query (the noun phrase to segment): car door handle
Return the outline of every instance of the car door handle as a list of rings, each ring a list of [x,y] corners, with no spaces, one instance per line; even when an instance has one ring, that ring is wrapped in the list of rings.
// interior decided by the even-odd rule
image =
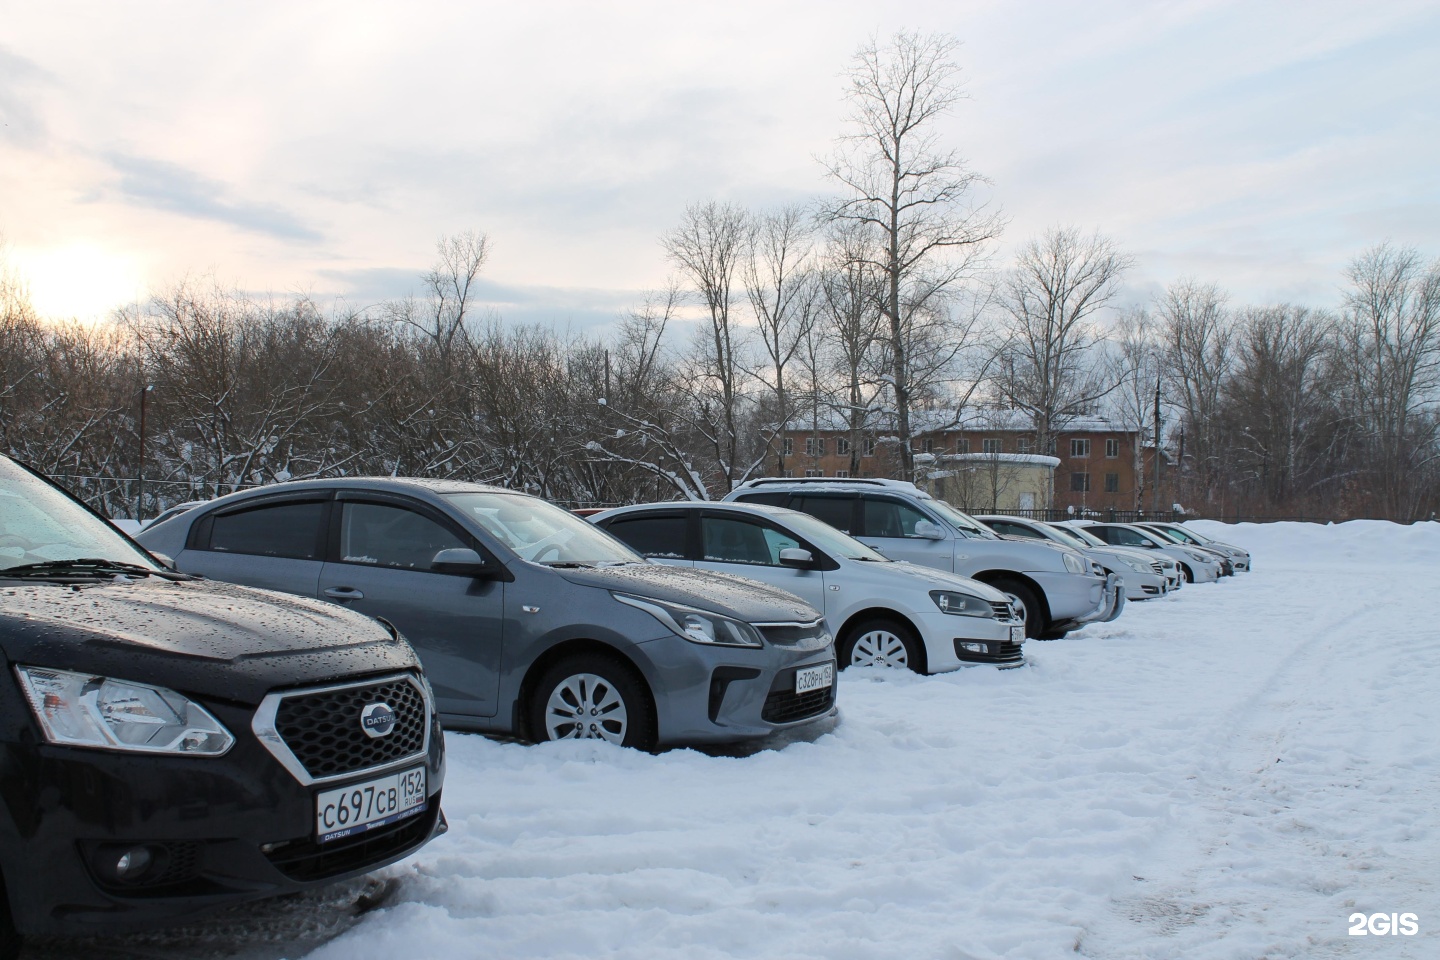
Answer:
[[[365,598],[363,592],[358,589],[349,587],[333,587],[326,588],[323,592],[326,597],[341,600],[356,600]]]

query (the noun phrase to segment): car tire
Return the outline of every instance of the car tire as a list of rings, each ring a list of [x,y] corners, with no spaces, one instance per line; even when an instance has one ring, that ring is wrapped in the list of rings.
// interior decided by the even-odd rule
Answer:
[[[927,672],[924,646],[911,628],[895,619],[884,617],[872,617],[856,624],[848,630],[837,651],[840,670],[855,665],[883,666],[909,669],[922,675]]]
[[[989,584],[1003,593],[1011,594],[1019,599],[1025,609],[1025,634],[1027,638],[1043,639],[1049,625],[1043,614],[1039,600],[1034,591],[1024,584],[1014,580],[1002,579]]]
[[[603,739],[618,745],[648,751],[654,750],[658,740],[654,703],[646,683],[634,668],[617,656],[589,653],[563,659],[546,670],[535,686],[529,709],[530,733],[536,742],[566,739]]]
[[[1194,578],[1191,570],[1186,564],[1182,563],[1180,564],[1182,579],[1187,583],[1194,583]]]

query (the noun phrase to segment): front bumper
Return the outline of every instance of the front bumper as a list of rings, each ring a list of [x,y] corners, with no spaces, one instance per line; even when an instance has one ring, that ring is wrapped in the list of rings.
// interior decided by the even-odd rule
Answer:
[[[428,798],[423,811],[372,831],[323,844],[316,843],[316,795],[323,790],[363,782],[383,773],[363,772],[321,786],[304,787],[248,731],[249,710],[206,704],[239,739],[226,756],[215,758],[146,756],[11,740],[0,750],[4,786],[0,825],[0,852],[16,927],[30,935],[80,936],[137,930],[189,918],[204,910],[291,892],[366,873],[410,854],[447,828],[439,807],[444,777],[443,737],[435,718],[427,753],[401,769],[424,764]],[[127,849],[145,847],[153,862],[138,878],[118,879],[105,868]]]
[[[1024,619],[1003,620],[990,617],[972,617],[944,613],[938,610],[910,617],[920,631],[925,645],[928,671],[933,674],[954,670],[962,667],[989,664],[1003,667],[1023,665]]]
[[[1170,592],[1171,586],[1166,577],[1160,574],[1150,573],[1144,573],[1132,570],[1127,570],[1123,575],[1125,583],[1125,595],[1128,601],[1136,601],[1166,596]]]
[[[1025,574],[1038,583],[1044,592],[1053,628],[1060,629],[1101,618],[1109,611],[1112,601],[1108,594],[1111,586],[1105,577],[1048,571],[1031,572]]]
[[[661,745],[732,742],[766,736],[782,730],[818,721],[834,713],[838,668],[833,642],[827,636],[823,644],[802,643],[792,646],[767,642],[762,649],[701,645],[673,635],[635,645],[644,660],[642,667],[654,693]],[[837,668],[831,686],[801,694],[795,692],[797,670],[829,663]]]

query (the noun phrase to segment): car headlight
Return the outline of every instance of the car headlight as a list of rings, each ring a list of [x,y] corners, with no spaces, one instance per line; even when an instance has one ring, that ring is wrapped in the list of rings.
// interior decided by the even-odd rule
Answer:
[[[1138,558],[1123,556],[1116,556],[1119,561],[1133,570],[1142,573],[1153,573],[1153,567],[1144,561]]]
[[[1066,570],[1073,574],[1083,575],[1089,572],[1088,566],[1083,558],[1076,554],[1070,553],[1066,553],[1062,555]]]
[[[1186,552],[1192,560],[1203,563],[1218,563],[1219,559],[1213,556],[1201,553],[1197,551],[1187,551]]]
[[[947,614],[980,617],[995,617],[994,609],[988,601],[962,592],[954,591],[936,590],[929,593],[930,598],[942,612]]]
[[[762,647],[763,642],[757,630],[750,624],[715,613],[691,607],[658,600],[614,593],[613,597],[619,601],[649,613],[679,636],[696,643],[731,646]]]
[[[225,727],[200,705],[168,689],[82,673],[18,665],[16,672],[31,708],[47,740],[52,743],[122,751],[186,755],[219,756],[227,752],[236,740]]]

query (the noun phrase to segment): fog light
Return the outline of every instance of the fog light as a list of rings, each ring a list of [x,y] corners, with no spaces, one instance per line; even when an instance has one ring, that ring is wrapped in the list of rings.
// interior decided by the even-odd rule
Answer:
[[[988,653],[988,645],[983,643],[969,642],[962,641],[959,645],[964,651],[980,654]]]
[[[133,879],[145,873],[152,863],[152,857],[148,849],[142,846],[130,849],[121,854],[115,862],[114,871],[116,876],[121,879]]]

